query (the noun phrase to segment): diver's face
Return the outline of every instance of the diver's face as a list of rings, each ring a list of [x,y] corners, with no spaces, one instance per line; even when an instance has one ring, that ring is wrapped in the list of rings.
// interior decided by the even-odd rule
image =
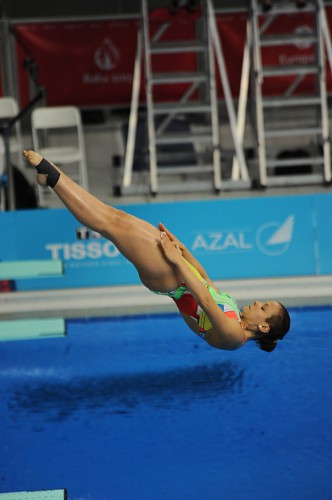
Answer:
[[[262,324],[265,324],[270,317],[278,314],[280,310],[280,306],[276,301],[272,301],[262,302],[257,300],[250,305],[243,307],[242,312],[242,317],[248,325],[254,325],[258,326]]]

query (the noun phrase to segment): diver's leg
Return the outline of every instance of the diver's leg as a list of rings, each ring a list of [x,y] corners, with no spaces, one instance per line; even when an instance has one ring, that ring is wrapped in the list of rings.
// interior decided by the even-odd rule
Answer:
[[[37,182],[42,185],[48,185],[53,188],[55,192],[65,205],[82,224],[105,235],[111,239],[111,234],[107,233],[113,229],[109,224],[109,219],[121,214],[125,215],[124,212],[105,204],[92,195],[77,184],[64,174],[58,167],[44,159],[41,155],[31,150],[24,150],[24,155],[31,165],[37,168]],[[159,230],[147,222],[136,217],[126,214],[128,219],[132,217],[132,222],[140,226],[141,230],[145,230],[149,232],[153,232],[155,236],[159,235]]]
[[[160,235],[159,230],[149,223],[106,204],[99,200],[69,178],[62,171],[52,164],[43,163],[43,168],[39,168],[42,157],[38,153],[25,149],[24,154],[27,159],[37,170],[37,181],[44,186],[48,181],[49,177],[53,178],[57,177],[56,173],[60,173],[53,187],[54,191],[64,204],[80,223],[98,232],[113,242],[124,256],[134,264],[138,271],[144,284],[150,288],[162,291],[176,288],[181,281],[174,268],[166,259],[160,245]]]

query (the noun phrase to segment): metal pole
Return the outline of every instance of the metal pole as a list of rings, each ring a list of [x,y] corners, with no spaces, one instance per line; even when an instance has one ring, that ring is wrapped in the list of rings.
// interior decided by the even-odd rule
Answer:
[[[328,58],[330,69],[331,73],[332,71],[332,44],[331,39],[328,22],[326,16],[326,12],[322,1],[318,0],[319,13],[320,19],[320,28],[322,32],[324,40]]]
[[[253,31],[253,40],[252,38],[253,45],[252,49],[253,55],[254,72],[255,80],[255,106],[257,134],[258,159],[259,165],[259,174],[261,186],[265,187],[267,184],[266,159],[265,137],[264,126],[263,103],[262,90],[263,76],[260,47],[260,36],[257,18],[258,8],[256,0],[252,0],[251,18]]]
[[[138,113],[139,89],[140,89],[141,71],[142,45],[142,32],[139,28],[137,40],[137,48],[134,68],[133,83],[131,106],[129,120],[127,141],[124,165],[123,187],[130,187],[132,180],[132,173],[134,156],[136,136]]]
[[[250,49],[252,42],[252,32],[250,22],[251,21],[247,20],[246,39],[246,43],[244,49],[243,55],[242,70],[240,88],[238,103],[237,122],[237,130],[239,135],[239,139],[243,142],[245,129],[246,117],[246,112],[247,106],[249,85],[250,73]],[[235,154],[233,158],[232,173],[232,180],[238,181],[240,177],[239,163]]]
[[[153,95],[151,71],[151,66],[149,44],[150,46],[149,31],[149,15],[146,0],[142,0],[142,12],[143,22],[144,44],[145,64],[146,76],[146,101],[147,107],[148,129],[149,151],[150,175],[150,179],[151,191],[153,194],[157,194],[158,188],[157,163],[156,138],[154,121],[153,110]]]
[[[17,79],[14,74],[15,65],[13,61],[13,52],[11,44],[10,24],[8,20],[3,18],[0,23],[1,29],[1,56],[0,58],[1,64],[2,82],[4,95],[8,95],[17,97],[18,93],[17,86]]]
[[[211,0],[208,0],[208,5],[209,25],[218,63],[220,75],[222,82],[229,119],[235,150],[239,163],[241,174],[243,180],[249,180],[249,177],[244,154],[243,148],[239,141],[237,131],[236,116],[233,103],[232,96],[228,79],[220,41],[218,33]]]
[[[320,69],[319,79],[321,103],[322,127],[322,133],[324,165],[324,178],[327,183],[331,182],[331,147],[329,133],[329,122],[327,98],[326,85],[326,70],[324,48],[324,41],[328,53],[330,68],[331,70],[331,61],[330,57],[332,57],[331,44],[328,28],[324,23],[326,20],[323,14],[325,13],[324,8],[321,2],[318,2],[319,9],[317,15],[318,54]]]
[[[254,56],[256,63],[256,67],[255,69],[257,74],[256,77],[260,85],[262,85],[263,81],[262,65],[259,39],[260,37],[260,30],[258,20],[256,16],[256,12],[258,11],[258,7],[256,1],[257,0],[252,0],[251,14],[252,18],[253,25],[254,47]]]
[[[15,187],[13,174],[13,170],[11,165],[10,152],[10,127],[8,123],[7,123],[2,126],[2,131],[4,143],[5,151],[5,169],[7,180],[7,184],[8,202],[9,210],[14,211],[16,208]]]

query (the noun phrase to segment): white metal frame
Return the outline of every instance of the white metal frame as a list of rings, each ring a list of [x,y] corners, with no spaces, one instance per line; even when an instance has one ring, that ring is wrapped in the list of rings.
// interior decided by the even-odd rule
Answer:
[[[331,142],[330,138],[326,83],[326,72],[325,49],[327,54],[329,66],[332,73],[332,46],[331,37],[326,17],[325,9],[322,0],[316,0],[317,4],[317,33],[319,38],[318,43],[318,53],[320,69],[319,88],[321,106],[322,128],[323,153],[324,161],[324,178],[325,182],[331,182]],[[266,28],[271,20],[267,20],[260,30],[258,24],[257,15],[258,9],[257,0],[251,0],[252,11],[253,43],[252,56],[255,75],[255,98],[257,145],[260,179],[261,186],[266,186],[268,182],[266,164],[266,153],[262,91],[263,75],[260,48],[260,35]],[[300,74],[292,83],[287,90],[286,95],[291,96],[304,77]]]
[[[157,193],[158,188],[157,169],[156,135],[155,131],[153,113],[153,102],[151,78],[151,67],[150,56],[147,49],[149,37],[148,26],[148,22],[143,22],[143,34],[145,42],[144,44],[145,50],[145,58],[146,82],[145,82],[147,106],[148,130],[149,157],[150,165],[150,185],[152,193]],[[141,1],[143,21],[148,19],[148,10],[146,0]]]
[[[139,27],[137,39],[137,45],[133,77],[133,83],[131,103],[128,128],[128,132],[124,164],[123,187],[130,187],[132,180],[132,172],[134,157],[138,115],[139,95],[141,75],[142,42],[143,43],[141,30]]]
[[[238,159],[242,180],[249,180],[248,172],[242,144],[240,143],[238,135],[234,105],[229,82],[221,44],[216,22],[213,4],[211,0],[207,0],[208,12],[208,18],[209,26],[214,47],[221,80],[223,88],[230,125],[233,140],[236,154]]]
[[[245,120],[240,113],[246,105],[243,90],[239,113],[237,121],[221,44],[216,23],[214,8],[211,0],[206,0],[206,7],[208,31],[209,57],[210,74],[211,78],[210,85],[210,99],[212,107],[211,117],[213,153],[214,186],[217,192],[221,189],[222,185],[220,162],[220,147],[218,105],[216,93],[214,55],[216,56],[220,77],[224,92],[233,141],[237,158],[232,171],[232,181],[250,181],[243,148],[243,140]],[[122,186],[126,188],[130,187],[132,182],[132,173],[137,125],[139,88],[141,76],[142,38],[142,33],[139,29],[136,53],[129,125],[125,156],[124,171]],[[151,72],[150,55],[147,49],[149,36],[147,23],[143,22],[144,52],[146,75],[146,90],[150,170],[150,183],[152,193],[157,193],[158,188],[156,147],[155,143],[156,137],[153,114],[153,104],[151,80]],[[183,96],[180,102],[185,103],[196,89],[195,81]],[[147,0],[142,0],[142,19],[148,19]],[[154,36],[152,42],[156,41],[169,26],[166,22]],[[172,118],[171,112],[162,124],[163,128]]]
[[[324,176],[326,182],[331,182],[331,143],[329,135],[330,134],[329,127],[329,122],[326,85],[326,67],[324,49],[325,48],[327,53],[330,70],[332,73],[332,46],[329,28],[327,22],[325,9],[321,0],[318,0],[318,5],[319,41],[320,49],[319,51],[321,72],[320,77],[321,110],[322,116],[323,142],[324,168]]]
[[[243,145],[246,120],[246,114],[249,90],[250,72],[250,50],[252,43],[252,32],[250,20],[248,18],[246,28],[246,41],[243,54],[242,68],[237,115],[237,129],[238,137]],[[232,168],[232,180],[236,181],[240,180],[241,172],[239,166],[238,157],[234,154]]]
[[[255,104],[256,122],[257,146],[258,154],[259,176],[260,183],[263,188],[267,185],[266,156],[265,141],[264,122],[263,111],[262,88],[263,80],[262,65],[260,49],[260,33],[256,15],[255,14],[258,8],[256,0],[252,0],[252,10],[253,36],[252,40],[253,44],[253,60],[255,79]]]

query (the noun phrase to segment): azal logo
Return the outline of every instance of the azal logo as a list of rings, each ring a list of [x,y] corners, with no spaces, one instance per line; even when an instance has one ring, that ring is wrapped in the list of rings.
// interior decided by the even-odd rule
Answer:
[[[256,237],[257,247],[264,253],[271,256],[277,256],[287,251],[290,246],[292,239],[295,221],[294,215],[290,215],[283,223],[270,222],[262,226],[258,231]]]

